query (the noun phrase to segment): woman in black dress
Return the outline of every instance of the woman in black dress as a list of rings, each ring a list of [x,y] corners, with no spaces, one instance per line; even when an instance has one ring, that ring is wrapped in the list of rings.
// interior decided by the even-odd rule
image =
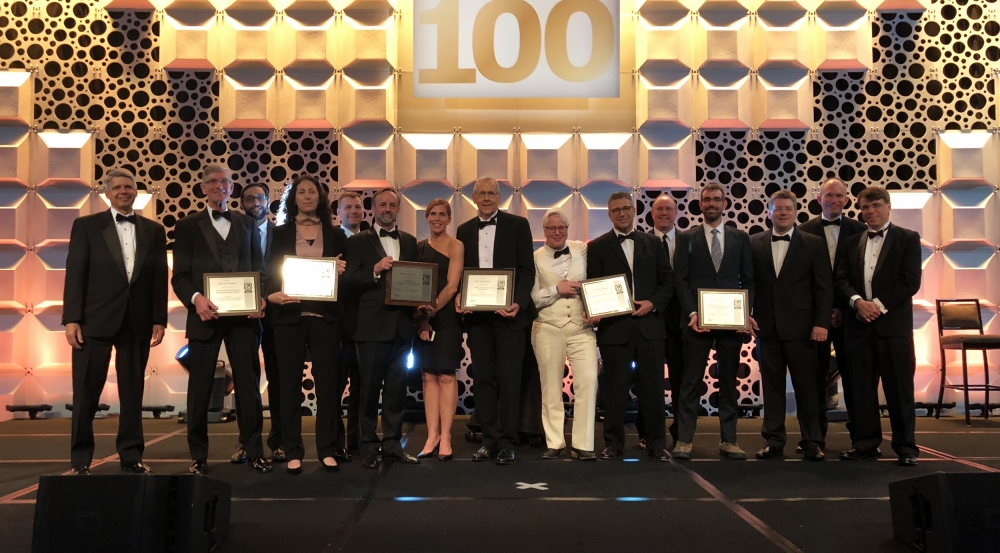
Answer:
[[[416,345],[418,363],[422,368],[423,392],[428,438],[418,458],[424,458],[436,454],[443,461],[452,459],[451,431],[458,398],[456,373],[464,356],[463,333],[453,300],[462,278],[464,247],[460,241],[448,235],[447,228],[451,221],[451,206],[444,199],[434,199],[426,208],[425,215],[432,237],[418,243],[416,262],[438,263],[438,295],[434,305],[420,307],[424,314],[419,323],[419,341]]]

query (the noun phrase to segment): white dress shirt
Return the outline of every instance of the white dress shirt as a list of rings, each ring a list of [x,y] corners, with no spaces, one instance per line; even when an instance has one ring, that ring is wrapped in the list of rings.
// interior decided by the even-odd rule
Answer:
[[[633,263],[634,253],[634,239],[628,240],[620,240],[620,244],[621,248],[624,253],[630,269],[634,273]],[[626,234],[615,230],[616,237],[625,236]],[[634,228],[629,232],[635,232]]]
[[[260,239],[260,243],[262,256],[266,253],[267,237],[267,231],[268,221],[266,216],[262,221],[258,228]]]
[[[479,268],[493,268],[493,252],[497,226],[495,224],[484,226],[478,230],[479,244]],[[497,219],[499,209],[490,218],[484,219],[479,216],[478,220],[484,222]]]
[[[381,236],[382,227],[376,225],[376,233],[378,233],[381,244],[386,253],[387,256],[391,257],[393,261],[399,261],[400,249],[399,240],[391,237],[392,236]],[[398,227],[395,227],[387,232],[398,231]]]
[[[888,232],[890,223],[886,223],[879,230],[874,232],[884,231],[882,236],[877,236],[873,238],[865,238],[866,240],[864,259],[864,275],[865,297],[874,302],[883,314],[887,313],[887,310],[878,298],[873,298],[872,283],[875,268],[885,240],[885,236]],[[858,295],[850,297],[850,304],[853,307],[856,300],[862,297]],[[872,232],[869,227],[865,232]]]
[[[771,248],[774,265],[774,268],[776,276],[780,275],[780,271],[784,260],[790,245],[790,241],[772,241],[771,244]],[[779,234],[773,231],[771,235],[775,237],[787,235],[791,241],[795,228],[793,226],[786,234]]]
[[[721,251],[724,257],[725,247],[725,228],[724,224],[721,220],[718,226],[713,228],[707,223],[703,224],[703,228],[710,253],[712,248],[713,236],[712,231],[718,228],[718,238]]]
[[[136,225],[126,221],[117,222],[116,216],[119,212],[112,208],[110,211],[118,236],[124,263],[128,280],[131,282],[132,275],[134,268],[136,245]],[[130,216],[135,215],[134,210],[122,216]]]
[[[831,266],[833,267],[835,260],[838,242],[841,229],[841,225],[825,225],[823,229],[826,239]],[[828,220],[824,215],[821,220],[828,221],[840,220],[843,225],[843,216],[842,216]]]
[[[347,238],[351,237],[355,233],[345,226],[341,226],[341,228],[344,232]]]
[[[550,261],[552,270],[565,280],[568,280],[568,275],[572,260],[572,250],[567,254],[563,254],[557,260],[554,257],[556,250],[544,244],[543,248],[547,254],[546,259]],[[557,288],[558,284],[539,290],[538,294],[540,299],[544,305],[548,305],[555,301],[559,296]],[[569,248],[568,242],[563,248]]]
[[[209,213],[209,217],[212,224],[223,240],[226,240],[232,225],[231,220],[224,217],[214,217],[212,207],[208,207],[206,208]]]
[[[676,226],[666,233],[663,233],[658,230],[654,229],[655,236],[660,240],[663,241],[664,236],[666,236],[666,242],[668,250],[668,256],[670,261],[671,267],[673,267],[674,261],[675,246],[676,230]]]

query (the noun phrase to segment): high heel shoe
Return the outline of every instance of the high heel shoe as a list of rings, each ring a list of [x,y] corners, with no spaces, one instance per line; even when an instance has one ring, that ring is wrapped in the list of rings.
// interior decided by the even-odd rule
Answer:
[[[453,454],[449,454],[443,455],[439,454],[436,458],[440,461],[449,461],[453,459]]]
[[[300,475],[303,471],[301,460],[299,466],[294,468],[286,464],[286,470],[287,474],[295,476]]]
[[[418,453],[416,457],[418,459],[423,459],[431,457],[437,455],[439,449],[439,445],[436,445],[431,451],[426,453],[422,452]]]

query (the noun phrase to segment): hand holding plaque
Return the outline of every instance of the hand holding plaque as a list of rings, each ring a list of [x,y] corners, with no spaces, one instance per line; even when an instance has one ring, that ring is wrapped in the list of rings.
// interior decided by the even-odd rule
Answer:
[[[611,276],[585,280],[581,282],[581,294],[587,316],[591,319],[598,317],[608,317],[633,313],[634,305],[625,275],[620,274]]]
[[[285,256],[282,268],[282,291],[286,296],[300,300],[325,301],[338,301],[339,275],[337,258]]]
[[[385,305],[418,306],[432,305],[435,301],[437,292],[437,277],[438,265],[434,263],[395,261],[386,274]]]
[[[513,300],[514,270],[498,269],[465,269],[463,275],[460,311],[511,311]],[[511,316],[517,315],[515,310]]]
[[[745,332],[750,330],[750,323],[748,299],[748,291],[739,289],[698,289],[698,323],[701,328],[709,330],[736,330]]]
[[[204,296],[217,307],[217,316],[257,315],[261,308],[260,283],[260,276],[258,272],[234,272],[230,273],[205,273],[204,278]]]

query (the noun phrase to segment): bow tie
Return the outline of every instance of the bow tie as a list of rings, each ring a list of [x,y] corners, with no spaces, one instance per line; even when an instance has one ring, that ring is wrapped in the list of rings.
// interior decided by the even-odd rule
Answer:
[[[223,211],[211,210],[212,214],[213,220],[217,220],[220,218],[224,218],[231,221],[232,212],[228,211]]]
[[[627,234],[620,234],[618,235],[618,239],[619,243],[622,243],[626,239],[635,241],[634,240],[634,238],[635,232],[633,231]]]
[[[868,231],[868,237],[869,239],[873,239],[876,237],[884,237],[884,234],[886,229],[882,229],[877,232]]]
[[[790,236],[786,234],[787,235],[775,236],[777,235],[772,235],[771,240],[772,242],[776,242],[783,241],[790,242]]]
[[[841,224],[841,220],[838,216],[838,218],[833,220],[829,220],[823,219],[821,222],[823,227],[829,226],[831,225],[840,226]]]
[[[383,229],[379,229],[379,237],[389,237],[398,240],[399,238],[399,230],[395,229],[391,231],[387,231]]]
[[[561,250],[556,250],[554,253],[554,259],[557,259],[563,255],[568,255],[570,254],[570,250],[568,246]]]
[[[487,226],[496,226],[496,218],[494,217],[487,221],[481,221],[483,220],[478,221],[479,229],[483,229]]]
[[[128,216],[124,216],[119,213],[118,212],[115,216],[116,223],[127,222],[134,224],[138,223],[137,222],[137,215],[134,213]]]

